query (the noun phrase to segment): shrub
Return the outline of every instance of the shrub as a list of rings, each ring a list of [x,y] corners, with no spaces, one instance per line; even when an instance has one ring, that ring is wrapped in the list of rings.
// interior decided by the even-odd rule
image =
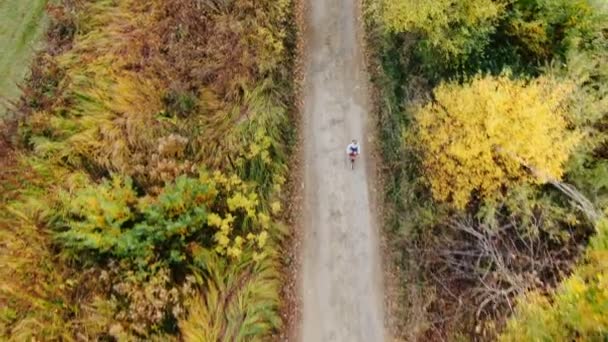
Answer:
[[[56,238],[62,247],[62,254],[84,266],[104,269],[111,308],[126,333],[149,337],[156,333],[177,331],[176,322],[186,314],[185,302],[190,298],[196,285],[203,285],[219,277],[246,277],[261,286],[277,291],[276,278],[255,273],[244,275],[239,273],[217,274],[213,264],[219,263],[225,265],[224,272],[245,272],[229,265],[247,264],[248,270],[257,269],[256,263],[267,265],[259,269],[272,275],[274,262],[267,259],[273,255],[269,240],[276,232],[270,214],[264,212],[254,186],[244,183],[237,175],[226,176],[218,171],[211,174],[202,171],[197,179],[180,175],[173,183],[167,184],[157,197],[138,195],[131,180],[116,175],[98,185],[88,185],[63,195],[65,209],[58,220]],[[248,311],[260,303],[255,302],[239,308]],[[246,326],[230,324],[230,328],[240,332]],[[216,317],[216,324],[227,324],[221,317]],[[192,274],[202,276],[199,281],[193,282]]]
[[[87,187],[77,192],[73,198],[68,197],[65,204],[70,210],[63,223],[64,229],[56,235],[67,252],[82,256],[87,255],[94,261],[105,260],[109,258],[126,261],[142,271],[146,271],[153,267],[169,266],[175,269],[182,269],[193,261],[192,250],[198,248],[214,249],[218,254],[238,259],[245,249],[250,249],[261,257],[271,224],[270,216],[260,211],[258,195],[237,176],[226,177],[218,171],[211,176],[203,172],[198,179],[179,176],[173,184],[168,184],[157,198],[138,197],[130,179],[116,176],[98,186]]]
[[[489,5],[483,1],[442,1],[430,3],[410,1],[365,1],[370,38],[381,72],[373,77],[382,90],[379,119],[386,170],[388,212],[387,229],[405,287],[400,301],[407,339],[452,340],[494,340],[511,313],[516,310],[518,330],[509,330],[510,340],[604,340],[606,335],[601,317],[603,304],[587,307],[592,298],[599,299],[594,289],[604,285],[585,277],[587,299],[556,308],[555,286],[571,274],[594,229],[579,211],[582,207],[604,207],[608,200],[607,184],[606,93],[606,12],[599,9],[601,1],[532,0],[496,1],[490,6],[501,6],[496,15],[472,11],[464,20],[465,6]],[[559,186],[570,198],[543,184],[543,178]],[[569,323],[556,316],[574,307]],[[481,77],[477,74],[498,75],[510,69],[509,77]],[[532,295],[520,298],[517,308],[514,304],[519,294],[536,289]],[[504,137],[489,132],[496,121]],[[555,110],[543,109],[544,114],[533,113],[545,105]],[[441,88],[448,100],[436,95]],[[459,189],[465,189],[457,206]],[[579,322],[589,312],[589,322]],[[501,110],[497,103],[511,103]]]
[[[584,261],[573,274],[565,280],[555,291],[551,291],[548,296],[538,292],[533,292],[521,297],[514,316],[509,321],[507,329],[501,337],[501,341],[561,341],[572,340],[603,341],[608,335],[608,263],[608,225],[605,220],[597,224],[598,234],[592,239]]]

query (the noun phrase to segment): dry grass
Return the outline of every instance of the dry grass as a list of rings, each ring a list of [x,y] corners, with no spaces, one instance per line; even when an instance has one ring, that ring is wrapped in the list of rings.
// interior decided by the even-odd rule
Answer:
[[[158,274],[150,274],[156,285],[151,288],[121,271],[120,261],[90,259],[85,253],[75,260],[53,236],[67,228],[62,223],[68,213],[64,197],[113,174],[132,178],[138,196],[154,198],[180,175],[193,175],[201,168],[236,174],[258,189],[260,210],[273,218],[285,179],[289,134],[286,102],[291,92],[287,61],[290,53],[285,46],[289,1],[190,2],[178,1],[66,1],[51,10],[52,20],[47,51],[39,56],[17,114],[4,124],[7,128],[6,149],[11,157],[2,159],[7,171],[0,185],[11,190],[2,194],[0,229],[2,244],[1,262],[10,266],[0,270],[1,335],[6,339],[21,340],[39,335],[50,341],[90,338],[175,338],[182,329],[195,336],[204,325],[220,327],[224,335],[241,340],[259,340],[279,329],[278,300],[280,285],[277,243],[286,232],[272,228],[265,260],[253,262],[251,253],[236,264],[210,255],[206,268],[197,271],[194,265],[161,279]],[[193,314],[208,316],[208,321],[194,321],[179,313],[166,314],[170,319],[151,324],[133,322],[138,317],[121,319],[125,304],[113,296],[159,311],[165,305],[147,301],[144,291],[181,291],[187,273],[197,274],[196,288],[202,300],[193,305]],[[213,296],[231,299],[224,304],[228,311],[220,313]],[[117,292],[100,276],[125,285]],[[187,291],[171,298],[187,304]]]

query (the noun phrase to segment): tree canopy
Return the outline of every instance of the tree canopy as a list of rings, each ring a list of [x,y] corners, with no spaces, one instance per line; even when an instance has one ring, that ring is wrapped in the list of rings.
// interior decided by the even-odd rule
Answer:
[[[488,34],[494,31],[494,23],[503,11],[504,3],[500,1],[480,0],[465,1],[461,0],[441,0],[432,2],[411,0],[384,0],[383,5],[382,16],[387,28],[394,32],[416,32],[424,36],[431,46],[441,51],[448,58],[470,53],[471,51],[480,47],[486,39]]]
[[[417,143],[423,152],[423,162],[424,172],[431,185],[433,195],[437,200],[450,202],[461,209],[470,200],[472,192],[477,192],[484,197],[494,197],[502,187],[523,182],[543,183],[550,179],[560,179],[563,173],[563,166],[576,146],[578,134],[570,130],[564,114],[570,86],[564,83],[558,84],[545,77],[530,81],[512,80],[505,75],[498,77],[476,77],[469,83],[462,86],[454,83],[441,84],[434,92],[435,101],[416,109]]]

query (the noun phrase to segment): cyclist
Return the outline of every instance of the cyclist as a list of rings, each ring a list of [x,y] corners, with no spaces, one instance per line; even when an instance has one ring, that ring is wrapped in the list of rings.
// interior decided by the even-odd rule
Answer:
[[[350,158],[353,160],[361,153],[361,149],[356,139],[353,139],[351,143],[347,146],[347,150],[346,151]]]

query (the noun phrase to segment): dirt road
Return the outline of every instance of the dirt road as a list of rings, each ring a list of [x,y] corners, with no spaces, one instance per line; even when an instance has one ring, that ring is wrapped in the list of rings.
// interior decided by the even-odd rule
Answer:
[[[305,342],[384,341],[382,301],[382,287],[378,238],[369,189],[371,173],[368,169],[369,157],[366,153],[371,135],[369,130],[368,77],[364,69],[363,53],[358,34],[358,0],[308,0],[307,29],[305,35],[306,56],[305,67],[303,135],[305,156],[304,170],[305,174],[304,249],[302,253],[302,321],[300,335]],[[354,172],[347,164],[346,147],[352,138],[360,140],[363,154],[357,161]]]

